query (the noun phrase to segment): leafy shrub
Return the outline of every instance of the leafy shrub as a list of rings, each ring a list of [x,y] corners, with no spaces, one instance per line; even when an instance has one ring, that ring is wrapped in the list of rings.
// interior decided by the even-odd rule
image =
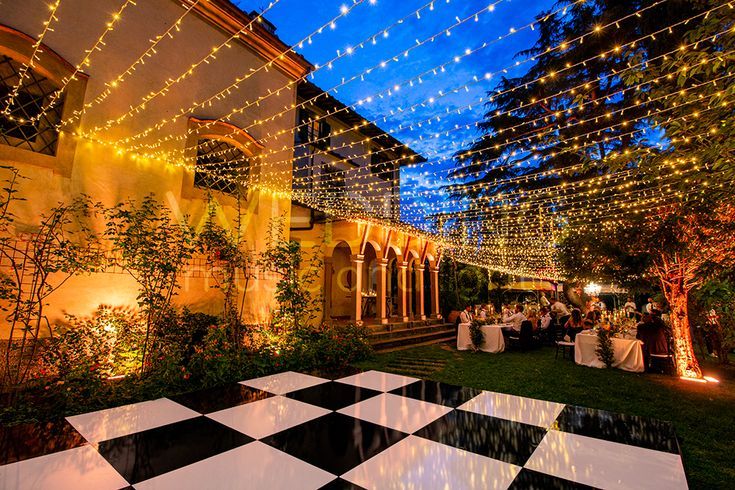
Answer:
[[[368,340],[368,328],[352,324],[341,326],[325,324],[317,328],[301,327],[282,334],[277,334],[268,329],[262,329],[258,332],[256,345],[254,351],[253,365],[259,375],[267,373],[291,369],[331,371],[341,369],[356,361],[364,359],[370,355],[372,350]]]
[[[67,380],[91,373],[101,378],[108,378],[126,375],[139,369],[141,360],[140,353],[145,331],[143,320],[137,312],[127,309],[104,306],[99,307],[92,316],[84,318],[68,316],[68,325],[55,336],[48,340],[41,358],[42,364],[41,376]]]

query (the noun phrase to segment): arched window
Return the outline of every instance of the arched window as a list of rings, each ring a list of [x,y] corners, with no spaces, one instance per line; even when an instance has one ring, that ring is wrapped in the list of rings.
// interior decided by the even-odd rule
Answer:
[[[237,197],[246,197],[245,193],[251,174],[251,164],[264,147],[245,131],[231,124],[215,120],[203,120],[192,117],[189,119],[190,137],[187,141],[187,147],[191,150],[187,155],[194,163],[194,171],[186,173],[183,183],[182,196],[188,198],[204,198],[202,190],[222,192]]]
[[[76,147],[76,138],[65,137],[64,132],[72,133],[79,127],[79,117],[66,125],[61,133],[58,128],[60,123],[82,109],[87,80],[87,75],[77,72],[73,66],[62,58],[49,46],[42,44],[34,51],[35,39],[10,27],[0,24],[0,161],[36,165],[51,168],[54,172],[70,176]],[[63,91],[57,95],[65,80],[69,80]],[[35,52],[34,63],[30,64]]]
[[[6,55],[0,55],[0,143],[52,156],[56,154],[58,139],[57,125],[61,122],[65,96],[64,93],[52,103],[52,96],[59,88],[57,84],[32,68],[28,68],[23,76],[24,65]],[[13,94],[20,81],[22,75],[23,79],[15,96]]]

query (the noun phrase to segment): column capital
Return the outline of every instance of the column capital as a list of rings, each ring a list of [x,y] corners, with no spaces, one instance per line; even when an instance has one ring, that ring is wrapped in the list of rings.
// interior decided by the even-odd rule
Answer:
[[[408,263],[407,261],[403,261],[401,262],[397,262],[397,267],[400,269],[407,269],[408,267]]]
[[[356,263],[360,263],[364,262],[364,255],[362,254],[354,254],[350,256],[351,262]]]
[[[376,261],[376,265],[381,268],[385,268],[388,266],[389,260],[386,258],[377,258]]]
[[[425,269],[425,265],[421,264],[421,265],[418,264],[414,266],[415,270],[420,271],[418,272],[423,272]]]

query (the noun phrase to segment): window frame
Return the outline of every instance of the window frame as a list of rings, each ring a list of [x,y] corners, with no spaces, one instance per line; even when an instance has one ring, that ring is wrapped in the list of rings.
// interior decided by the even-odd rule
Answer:
[[[66,126],[63,131],[58,132],[55,155],[40,153],[33,150],[0,143],[0,160],[13,164],[32,165],[47,168],[65,177],[71,177],[77,143],[77,139],[74,135],[79,128],[81,118],[76,118],[72,124]],[[75,68],[43,42],[39,48],[33,70],[58,86],[62,85],[65,78],[71,78],[65,89],[65,98],[61,117],[62,121],[71,118],[76,111],[82,111],[88,76],[80,72],[75,73]],[[0,24],[0,53],[22,64],[29,63],[36,40],[28,35],[4,24]]]
[[[206,200],[208,194],[214,193],[219,197],[236,202],[239,197],[247,200],[251,189],[247,189],[239,196],[216,189],[205,188],[195,185],[195,166],[198,156],[198,145],[200,140],[210,140],[221,141],[229,144],[241,151],[245,157],[253,157],[261,153],[264,147],[246,131],[236,126],[222,121],[201,119],[189,117],[189,132],[186,143],[186,160],[195,164],[184,172],[181,194],[182,198]],[[258,169],[251,166],[248,171],[251,178],[259,176]]]

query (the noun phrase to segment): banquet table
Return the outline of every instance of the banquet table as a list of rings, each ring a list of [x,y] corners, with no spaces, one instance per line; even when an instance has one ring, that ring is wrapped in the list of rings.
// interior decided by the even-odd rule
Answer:
[[[485,325],[480,327],[483,334],[484,340],[480,348],[481,351],[492,353],[499,353],[504,351],[505,345],[502,329],[508,325]],[[468,350],[472,349],[472,343],[470,335],[470,323],[460,323],[457,336],[457,350]]]
[[[611,339],[614,355],[614,359],[613,367],[632,372],[644,372],[644,364],[642,348],[642,342],[633,338],[620,338],[614,337]],[[577,334],[575,340],[575,360],[576,364],[598,368],[604,368],[605,364],[600,360],[596,352],[598,344],[598,337],[595,333],[590,331]]]

